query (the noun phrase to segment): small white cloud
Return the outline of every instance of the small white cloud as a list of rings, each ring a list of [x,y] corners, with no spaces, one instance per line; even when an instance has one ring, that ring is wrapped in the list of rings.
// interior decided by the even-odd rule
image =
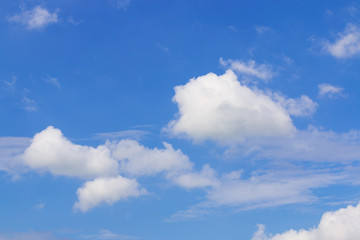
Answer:
[[[163,51],[167,53],[171,52],[170,51],[169,48],[162,44],[158,42],[156,42],[156,46]]]
[[[61,88],[61,86],[57,78],[50,76],[49,76],[43,80],[48,83],[53,85],[54,86],[58,88]]]
[[[337,58],[349,58],[360,54],[360,30],[359,26],[351,24],[348,24],[344,32],[338,34],[339,36],[337,40],[334,43],[326,42],[323,45],[324,50],[331,54],[333,56]]]
[[[41,6],[37,6],[32,9],[23,11],[21,14],[15,15],[9,18],[8,17],[8,21],[25,25],[29,30],[40,29],[41,29],[51,24],[56,23],[59,21],[57,11],[51,13],[45,8]]]
[[[319,88],[318,96],[321,97],[333,98],[340,97],[344,97],[343,90],[344,90],[342,87],[330,85],[330,84],[323,83],[318,86]]]
[[[23,109],[29,112],[37,112],[39,109],[36,101],[28,98],[26,97],[24,97],[22,101],[23,107]]]
[[[84,212],[99,205],[103,203],[110,205],[120,200],[124,200],[133,197],[138,197],[148,193],[145,189],[141,188],[136,180],[132,179],[125,178],[121,176],[109,178],[97,178],[92,181],[87,181],[82,187],[77,190],[78,200],[74,205],[74,208]]]
[[[107,132],[94,134],[94,137],[98,139],[104,139],[111,140],[124,138],[128,138],[132,139],[139,140],[143,138],[150,133],[149,131],[141,130],[126,130],[122,131],[112,132]]]
[[[292,229],[286,232],[272,236],[265,234],[265,227],[262,225],[258,225],[258,231],[254,235],[253,240],[346,240],[358,240],[360,235],[360,203],[356,206],[348,206],[347,208],[343,208],[336,211],[324,213],[322,217],[318,226],[311,228],[308,230],[302,229],[297,231]]]
[[[117,0],[117,8],[120,9],[126,10],[130,4],[132,0]]]
[[[256,25],[255,24],[255,29],[258,34],[263,34],[267,32],[271,31],[271,28],[266,26]]]
[[[34,208],[38,210],[42,210],[45,206],[45,204],[43,203],[39,203],[35,205]]]
[[[237,74],[244,75],[257,78],[266,81],[270,79],[275,75],[272,71],[272,66],[267,64],[262,64],[258,65],[255,61],[251,60],[247,62],[236,60],[228,59],[230,60],[225,60],[222,58],[220,58],[220,63],[221,65],[230,69],[237,73]]]
[[[281,106],[287,110],[290,115],[295,116],[311,116],[316,110],[318,106],[318,104],[316,103],[307,96],[305,95],[301,95],[301,97],[296,99],[292,98],[286,98],[280,94],[274,94],[274,99],[278,102],[279,102]]]
[[[223,143],[231,141],[241,141],[245,138],[252,137],[290,136],[296,130],[288,113],[280,104],[275,102],[267,95],[260,91],[254,90],[243,85],[237,80],[237,76],[229,69],[225,74],[219,76],[213,73],[191,79],[187,84],[175,87],[175,95],[172,100],[177,103],[179,111],[177,119],[170,122],[166,130],[175,135],[179,136],[183,135],[199,141],[210,139]]]

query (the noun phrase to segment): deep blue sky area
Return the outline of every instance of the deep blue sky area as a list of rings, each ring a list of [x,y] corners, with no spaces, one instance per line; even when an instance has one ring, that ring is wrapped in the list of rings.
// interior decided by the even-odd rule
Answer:
[[[0,5],[0,240],[84,239],[105,240],[135,239],[242,240],[329,240],[328,236],[354,240],[360,220],[360,117],[360,5],[355,1],[284,1],[146,0],[4,0]],[[332,213],[335,221],[329,225],[319,225],[322,215],[324,222]]]

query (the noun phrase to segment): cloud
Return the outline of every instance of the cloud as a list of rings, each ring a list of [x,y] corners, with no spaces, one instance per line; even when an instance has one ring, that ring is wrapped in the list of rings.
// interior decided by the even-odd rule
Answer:
[[[132,0],[117,0],[117,8],[120,9],[126,10],[130,4]]]
[[[37,112],[39,109],[36,101],[28,98],[26,97],[24,97],[22,101],[23,107],[23,109],[27,111],[28,112]]]
[[[139,140],[143,138],[147,135],[151,133],[150,132],[145,130],[124,130],[126,131],[108,132],[94,134],[95,138],[98,139],[107,139],[111,140],[123,138],[128,138],[132,139]]]
[[[256,208],[276,206],[287,204],[311,202],[317,199],[312,193],[311,189],[327,186],[334,183],[343,177],[338,175],[324,172],[312,171],[306,171],[279,169],[270,169],[272,170],[262,172],[258,171],[253,172],[247,180],[240,177],[236,178],[226,178],[221,180],[221,183],[208,191],[206,197],[206,204],[210,206],[220,207],[221,206],[228,206],[244,208]]]
[[[25,167],[20,156],[26,148],[30,145],[31,139],[24,137],[0,137],[0,170],[7,172],[16,178],[20,173],[25,171]]]
[[[180,150],[176,150],[169,144],[165,142],[163,144],[165,149],[160,149],[156,148],[152,149],[147,148],[136,141],[132,140],[122,140],[116,143],[109,144],[109,148],[111,149],[113,158],[120,162],[120,172],[128,175],[135,176],[152,175],[163,172],[173,172],[192,169],[192,165],[187,156],[183,154]]]
[[[118,168],[118,163],[111,158],[110,150],[105,146],[99,146],[96,148],[74,144],[65,138],[60,130],[50,126],[41,132],[35,135],[30,146],[28,147],[24,153],[23,158],[26,165],[33,169],[41,171],[49,171],[55,175],[59,175],[85,178],[103,176],[108,176],[117,174]]]
[[[58,88],[61,88],[61,86],[57,78],[49,76],[43,80],[48,83],[53,85],[54,86]]]
[[[275,75],[272,71],[272,69],[271,65],[266,64],[262,64],[258,65],[255,61],[251,60],[247,62],[236,60],[228,59],[230,60],[225,60],[222,58],[220,58],[220,64],[223,66],[228,68],[232,70],[238,74],[257,78],[266,81],[270,79]]]
[[[293,98],[286,98],[280,94],[273,94],[274,98],[282,107],[286,109],[289,114],[293,116],[311,116],[316,110],[318,106],[318,104],[316,103],[307,96],[305,95],[301,95],[300,98],[295,99]]]
[[[322,131],[312,127],[311,127],[305,131],[297,131],[292,137],[286,138],[263,138],[249,139],[237,146],[239,148],[229,150],[229,154],[237,157],[241,156],[245,157],[251,155],[257,159],[266,159],[274,162],[279,161],[300,161],[319,162],[346,163],[360,160],[360,132],[355,130],[350,131],[346,133],[337,133],[330,131]]]
[[[330,84],[323,83],[318,86],[319,88],[318,96],[321,97],[333,98],[340,97],[344,97],[343,90],[344,90],[342,87],[330,85]]]
[[[288,231],[281,234],[277,234],[273,236],[268,236],[265,232],[265,227],[262,225],[258,225],[258,231],[254,235],[253,240],[346,240],[355,240],[359,239],[360,233],[360,203],[356,206],[351,206],[350,204],[347,208],[342,208],[336,211],[324,213],[322,217],[318,226],[312,228],[308,230],[302,229],[297,231],[292,229]]]
[[[15,15],[7,19],[10,22],[18,23],[24,25],[30,30],[39,30],[51,24],[56,23],[59,21],[57,11],[56,11],[52,13],[50,12],[45,8],[41,6],[37,6],[30,10],[24,10],[21,14]]]
[[[56,236],[53,233],[49,232],[23,232],[25,233],[20,233],[4,234],[0,234],[0,240],[63,240],[68,239]]]
[[[333,56],[340,59],[349,58],[360,54],[360,30],[359,26],[351,24],[348,24],[344,32],[338,34],[338,36],[337,40],[333,43],[327,42],[329,41],[324,42],[323,47],[323,49],[329,53]]]
[[[86,239],[103,240],[124,240],[133,239],[137,239],[137,237],[130,236],[114,233],[109,230],[105,229],[101,230],[95,234],[85,235],[81,235],[80,238],[82,239]]]
[[[97,178],[92,181],[87,181],[82,187],[77,190],[78,201],[74,204],[74,208],[84,212],[99,205],[103,203],[110,205],[120,200],[124,200],[133,197],[138,197],[147,193],[147,191],[143,188],[141,188],[136,180],[132,179],[125,178],[121,176],[106,178]]]
[[[267,32],[271,31],[271,28],[266,26],[256,25],[255,24],[255,29],[258,34],[263,34]]]
[[[199,173],[193,172],[191,172],[175,176],[169,176],[170,179],[177,185],[184,188],[189,189],[198,188],[213,187],[219,185],[219,181],[216,177],[216,172],[208,165],[204,165],[202,169]]]
[[[290,136],[294,133],[295,128],[287,111],[279,104],[273,101],[269,96],[264,93],[241,84],[232,70],[227,70],[225,74],[219,76],[213,73],[191,79],[186,85],[175,86],[175,95],[172,100],[178,105],[179,112],[177,119],[170,122],[165,130],[177,136],[182,135],[189,137],[197,141],[201,141],[207,139],[211,139],[219,142],[240,141],[248,137],[264,137],[281,136],[286,137]]]

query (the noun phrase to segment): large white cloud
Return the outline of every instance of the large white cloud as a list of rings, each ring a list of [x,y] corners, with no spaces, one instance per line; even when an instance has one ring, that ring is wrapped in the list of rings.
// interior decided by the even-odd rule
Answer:
[[[78,200],[74,205],[74,209],[79,209],[80,211],[85,212],[103,203],[110,205],[120,200],[123,200],[132,197],[137,197],[146,194],[147,192],[145,189],[141,188],[136,180],[132,179],[125,178],[121,176],[109,178],[97,178],[92,181],[87,181],[82,187],[77,190]]]
[[[37,29],[41,29],[48,25],[55,23],[59,21],[57,12],[50,13],[52,12],[41,6],[37,6],[33,8],[34,9],[24,11],[20,14],[15,15],[9,18],[8,17],[8,21],[22,24],[26,26],[29,30]]]
[[[114,143],[108,145],[112,152],[112,157],[120,162],[120,171],[125,174],[136,176],[148,175],[152,175],[163,172],[173,172],[185,170],[190,170],[193,165],[190,161],[187,156],[183,154],[180,150],[175,150],[170,144],[163,142],[165,149],[159,149],[157,148],[151,149],[139,144],[137,141],[131,140],[121,140],[120,142]]]
[[[83,146],[74,144],[64,137],[61,131],[50,126],[41,132],[35,135],[30,146],[24,152],[23,157],[25,164],[31,168],[41,171],[50,171],[52,174],[57,175],[71,176],[88,178],[102,176],[108,176],[117,174],[118,170],[118,162],[111,158],[111,151],[105,146],[100,145],[96,148],[87,146]]]
[[[227,70],[225,74],[220,76],[213,73],[191,79],[187,84],[175,87],[175,95],[172,100],[177,103],[179,111],[178,115],[178,119],[171,121],[166,129],[176,135],[184,135],[198,141],[210,139],[222,142],[242,140],[247,137],[254,137],[289,136],[294,133],[295,128],[288,113],[280,104],[275,102],[266,94],[243,85],[237,80],[237,76],[231,70]]]
[[[360,235],[360,203],[356,206],[348,206],[347,208],[343,208],[336,211],[324,213],[320,221],[319,225],[308,230],[302,229],[297,231],[292,229],[288,231],[281,234],[277,234],[274,236],[268,236],[264,231],[264,226],[259,224],[259,229],[254,235],[253,240],[358,240]]]
[[[324,43],[324,49],[333,56],[337,58],[349,58],[360,54],[360,27],[352,24],[348,24],[344,32],[338,34],[338,39],[334,42],[333,43],[327,42]]]

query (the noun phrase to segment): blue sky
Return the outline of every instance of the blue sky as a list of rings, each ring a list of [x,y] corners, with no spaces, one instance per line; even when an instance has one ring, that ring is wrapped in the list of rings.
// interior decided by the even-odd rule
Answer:
[[[360,130],[359,121],[360,5],[354,1],[211,1],[75,0],[50,1],[25,0],[0,2],[0,240],[65,239],[115,240],[122,239],[175,239],[323,240],[358,239],[360,220]]]

